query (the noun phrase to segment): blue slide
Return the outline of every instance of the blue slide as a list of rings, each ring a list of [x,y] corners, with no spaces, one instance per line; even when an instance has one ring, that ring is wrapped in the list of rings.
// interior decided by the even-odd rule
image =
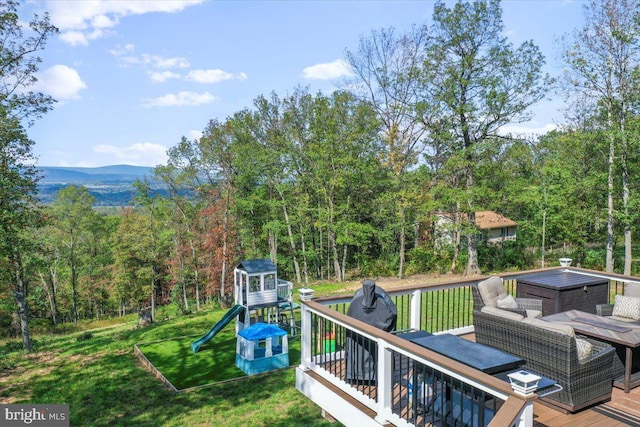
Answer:
[[[197,353],[199,349],[202,345],[210,340],[220,331],[232,321],[236,316],[240,314],[244,311],[244,307],[242,305],[236,304],[224,315],[222,319],[215,324],[205,335],[191,344],[192,352]]]

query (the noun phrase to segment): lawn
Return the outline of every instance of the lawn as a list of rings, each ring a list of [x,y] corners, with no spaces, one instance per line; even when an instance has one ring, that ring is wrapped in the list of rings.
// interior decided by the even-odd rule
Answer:
[[[223,382],[184,393],[173,393],[140,364],[134,354],[134,344],[164,342],[168,348],[160,353],[178,363],[177,372],[196,359],[184,357],[192,340],[204,334],[212,325],[214,320],[223,317],[224,310],[211,310],[205,312],[155,323],[147,328],[139,328],[132,322],[91,331],[52,336],[34,336],[35,351],[27,355],[22,354],[16,340],[4,341],[0,347],[0,403],[65,403],[70,405],[72,426],[258,426],[337,426],[322,418],[320,409],[295,389],[295,368],[291,368],[228,382]],[[230,354],[235,358],[235,346],[230,346],[229,341],[235,329],[230,325],[197,353],[203,359],[219,359],[216,365],[230,371],[236,369],[234,363],[227,364],[222,358]],[[187,384],[198,381],[194,376]],[[172,345],[180,354],[173,354]]]
[[[201,347],[198,353],[192,353],[191,344],[198,336],[179,337],[148,343],[138,344],[138,348],[155,367],[176,389],[181,390],[233,379],[244,377],[244,372],[235,366],[236,346],[235,327],[233,322],[227,326],[212,339]],[[295,337],[289,337],[289,358],[291,366],[297,366],[300,361],[300,339]],[[225,314],[219,309],[204,316],[211,319],[211,326]],[[203,335],[208,328],[202,330]]]

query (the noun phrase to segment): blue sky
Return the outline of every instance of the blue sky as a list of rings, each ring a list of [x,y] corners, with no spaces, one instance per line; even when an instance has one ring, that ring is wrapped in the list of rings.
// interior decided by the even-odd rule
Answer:
[[[414,24],[430,23],[434,1],[267,1],[75,0],[37,0],[21,5],[20,19],[29,20],[33,13],[48,11],[52,21],[60,30],[60,36],[50,40],[43,54],[37,89],[58,99],[55,108],[28,130],[36,144],[34,150],[40,166],[100,166],[118,164],[153,166],[165,163],[167,149],[177,144],[182,136],[193,139],[198,137],[211,119],[223,120],[244,108],[251,108],[256,97],[274,92],[281,96],[289,94],[298,86],[309,86],[311,92],[330,93],[347,70],[342,62],[345,50],[356,50],[359,39],[375,29],[393,27],[401,33]],[[553,39],[581,26],[583,1],[555,0],[505,0],[502,4],[506,34],[515,45],[532,38],[547,57],[547,71],[554,76],[561,72]],[[563,121],[558,100],[538,104],[533,122],[513,129],[536,133]]]

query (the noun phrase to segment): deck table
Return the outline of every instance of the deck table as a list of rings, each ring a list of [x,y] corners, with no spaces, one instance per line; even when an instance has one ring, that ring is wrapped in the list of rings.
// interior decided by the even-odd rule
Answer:
[[[628,324],[622,321],[618,321],[605,316],[601,316],[576,310],[569,311],[542,317],[542,319],[572,326],[575,332],[587,336],[612,343],[622,345],[625,349],[624,360],[625,374],[620,378],[614,379],[613,385],[624,390],[625,393],[629,393],[631,389],[640,385],[640,372],[636,373],[632,373],[633,360],[633,352],[640,347],[640,327]]]

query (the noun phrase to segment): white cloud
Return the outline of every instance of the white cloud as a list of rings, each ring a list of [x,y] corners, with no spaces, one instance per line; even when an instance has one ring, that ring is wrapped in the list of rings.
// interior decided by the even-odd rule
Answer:
[[[134,52],[135,48],[135,44],[129,43],[124,46],[116,45],[117,46],[109,51],[112,55],[117,56],[123,56]]]
[[[200,93],[185,91],[181,91],[176,94],[169,94],[159,97],[147,100],[144,105],[146,108],[155,107],[180,106],[194,106],[206,104],[214,102],[217,98],[208,92]]]
[[[64,65],[55,65],[37,74],[38,80],[33,89],[50,95],[59,100],[78,99],[80,91],[88,87],[81,78],[76,70]]]
[[[105,163],[108,164],[122,163],[141,166],[156,166],[160,164],[166,164],[168,158],[166,153],[168,147],[148,142],[143,143],[136,143],[125,147],[121,147],[105,144],[98,145],[93,148],[93,151],[102,155],[107,155],[112,157],[113,161]]]
[[[110,51],[111,54],[119,58],[120,62],[126,65],[132,65],[149,66],[155,69],[186,68],[190,66],[189,62],[186,58],[180,57],[165,57],[158,55],[147,54],[135,55],[133,53],[135,49],[132,44],[128,44],[123,48],[118,46]]]
[[[114,28],[118,24],[120,19],[127,16],[138,15],[155,12],[168,13],[173,13],[181,11],[188,7],[202,3],[204,0],[100,0],[87,1],[67,0],[49,0],[46,4],[51,17],[51,22],[61,30],[61,40],[73,45],[85,44],[92,39],[102,37],[108,33],[101,30]]]
[[[247,76],[244,72],[239,73],[234,75],[234,74],[218,69],[210,69],[206,70],[193,70],[189,72],[185,78],[185,80],[200,83],[217,83],[226,80],[230,80],[234,79],[239,80],[246,80]]]
[[[160,72],[156,72],[150,73],[150,75],[152,82],[157,83],[161,83],[165,82],[170,79],[178,79],[181,77],[179,74],[171,72],[172,71],[164,71]]]
[[[308,67],[303,70],[303,77],[307,79],[320,80],[328,80],[348,76],[352,74],[348,64],[343,60],[337,60],[330,63],[326,63],[318,64]]]
[[[88,40],[87,36],[83,33],[78,31],[70,31],[60,35],[60,39],[65,42],[73,46],[81,45],[85,46],[88,45]]]
[[[201,137],[202,139],[203,133],[204,132],[196,130],[192,130],[188,132],[187,136],[188,140],[192,141],[196,140],[200,140]]]

